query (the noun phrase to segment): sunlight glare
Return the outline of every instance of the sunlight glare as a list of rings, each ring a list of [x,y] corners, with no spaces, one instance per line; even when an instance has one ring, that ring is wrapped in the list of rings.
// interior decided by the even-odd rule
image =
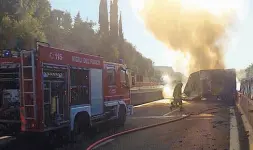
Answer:
[[[144,5],[144,0],[130,0],[131,5],[134,11],[138,13],[143,9]]]
[[[190,11],[199,10],[204,10],[209,12],[213,14],[214,15],[221,16],[234,11],[240,21],[241,21],[247,12],[246,8],[247,0],[168,0],[168,2],[172,1],[180,3],[183,9]],[[173,67],[173,70],[180,72],[187,76],[189,72],[188,71],[190,56],[189,54],[183,54],[174,50],[169,49],[167,53],[168,53],[167,58],[168,56],[168,65]],[[152,6],[155,1],[155,0],[130,0],[130,3],[133,11],[138,19],[142,22],[143,20],[140,13],[144,9],[144,5],[151,6]],[[229,58],[225,57],[225,61],[227,62],[230,57]],[[229,62],[224,64],[229,64]]]
[[[163,96],[165,99],[168,98],[172,98],[173,94],[173,86],[172,88],[170,84],[166,84],[168,85],[165,85],[162,92]]]
[[[241,6],[241,1],[239,0],[176,0],[181,3],[181,4],[184,9],[193,9],[191,10],[197,9],[201,9],[206,10],[216,15],[220,15],[223,13],[225,13],[232,10],[239,11],[239,10]],[[151,2],[154,0],[130,0],[131,5],[134,11],[138,13],[143,9],[144,5],[144,3]],[[167,0],[169,1],[171,0]]]
[[[172,66],[174,71],[179,72],[180,72],[186,76],[190,75],[189,74],[189,70],[187,69],[189,66],[190,59],[190,55],[189,53],[185,53],[185,54],[179,51],[174,51],[174,55],[172,56],[173,58],[173,66]]]
[[[240,5],[239,4],[239,0],[180,0],[182,5],[185,9],[201,9],[206,10],[215,15],[222,15],[222,14],[230,11],[233,10],[237,11],[238,10]]]

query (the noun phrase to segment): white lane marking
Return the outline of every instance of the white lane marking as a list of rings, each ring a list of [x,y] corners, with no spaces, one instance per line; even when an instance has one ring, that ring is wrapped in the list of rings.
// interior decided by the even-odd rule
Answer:
[[[169,100],[165,99],[161,99],[159,100],[158,100],[151,102],[146,103],[134,106],[134,108],[137,108],[150,105],[155,104],[168,104],[171,102]]]
[[[180,116],[144,116],[142,117],[129,117],[129,119],[163,119],[177,117],[182,117]]]
[[[164,116],[169,116],[167,115],[171,114],[176,111],[180,109],[178,108],[170,112],[163,115]]]
[[[239,135],[238,129],[237,122],[235,114],[234,108],[231,107],[230,110],[230,150],[240,150]]]
[[[194,117],[196,118],[188,118],[185,120],[210,120],[214,118],[198,118]]]
[[[186,114],[177,114],[179,115],[174,115],[160,116],[147,116],[133,117],[129,117],[129,119],[162,119],[171,118],[180,117],[184,117],[188,115]],[[199,119],[206,118],[213,118],[213,116],[211,115],[205,114],[207,115],[192,115],[191,118],[201,118]]]
[[[175,111],[177,110],[175,110],[172,112],[170,112],[162,116],[142,116],[134,117],[132,116],[127,118],[130,119],[162,119],[171,118],[180,117],[184,117],[188,115],[189,114],[183,114],[169,115],[169,114],[173,113]],[[215,116],[212,114],[200,114],[198,115],[191,115],[191,118],[208,118],[206,117],[210,118],[212,118]]]
[[[188,115],[185,114],[181,114],[183,115],[177,115],[163,116],[150,116],[136,117],[129,117],[129,119],[164,119],[169,118],[184,117]]]
[[[93,149],[96,149],[104,145],[113,141],[114,140],[116,139],[109,139],[95,146]]]

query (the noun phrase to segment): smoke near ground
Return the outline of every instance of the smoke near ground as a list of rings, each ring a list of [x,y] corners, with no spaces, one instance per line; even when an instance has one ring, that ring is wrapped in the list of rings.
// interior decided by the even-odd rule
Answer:
[[[183,85],[182,89],[184,89],[185,86],[187,81],[187,77],[186,79],[182,74],[182,76],[178,75],[164,75],[163,77],[162,75],[162,80],[164,84],[163,92],[161,93],[163,93],[163,97],[166,98],[172,98],[173,96],[173,92],[176,85],[180,82],[184,83],[183,84]]]
[[[141,15],[148,30],[150,30],[157,39],[161,41],[165,44],[171,49],[179,51],[185,54],[189,54],[190,56],[188,67],[188,72],[191,73],[197,71],[201,69],[222,69],[225,67],[224,62],[224,52],[221,45],[224,45],[224,41],[226,30],[231,22],[231,16],[227,14],[215,15],[203,9],[185,9],[182,5],[179,0],[146,0]]]

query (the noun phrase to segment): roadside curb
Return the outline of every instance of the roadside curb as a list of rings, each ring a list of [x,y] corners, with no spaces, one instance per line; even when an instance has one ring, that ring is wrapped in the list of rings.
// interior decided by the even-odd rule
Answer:
[[[245,113],[239,104],[237,104],[237,106],[239,110],[242,115],[241,116],[245,130],[248,131],[249,148],[251,150],[253,150],[253,129],[251,125],[250,126],[249,121],[245,115]]]

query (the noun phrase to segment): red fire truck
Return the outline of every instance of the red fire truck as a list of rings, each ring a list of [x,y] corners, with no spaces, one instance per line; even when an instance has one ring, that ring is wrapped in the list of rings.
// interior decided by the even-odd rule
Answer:
[[[133,109],[130,99],[129,74],[126,65],[119,63],[104,62],[102,57],[68,51],[47,46],[38,43],[36,50],[32,50],[28,51],[24,50],[16,54],[6,51],[0,60],[0,130],[5,131],[9,128],[13,132],[15,126],[18,131],[27,132],[39,132],[54,131],[62,128],[66,128],[73,133],[77,134],[89,128],[108,121],[113,120],[119,125],[123,125],[126,119],[126,115],[132,115]]]

